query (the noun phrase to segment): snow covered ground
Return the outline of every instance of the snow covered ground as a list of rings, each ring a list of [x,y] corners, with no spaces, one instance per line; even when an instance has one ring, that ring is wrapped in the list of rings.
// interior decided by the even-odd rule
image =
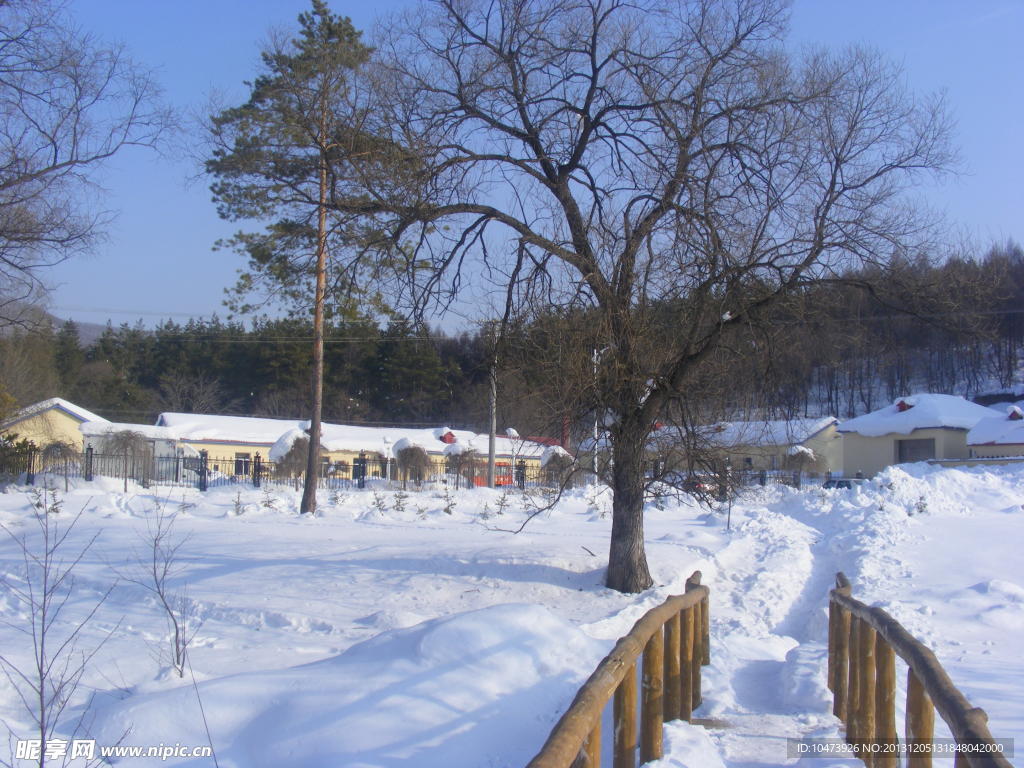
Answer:
[[[728,532],[725,510],[672,501],[650,504],[647,520],[648,555],[657,587],[640,596],[619,595],[601,587],[610,526],[610,497],[597,488],[566,498],[514,536],[530,505],[522,496],[478,489],[453,493],[368,491],[321,495],[317,518],[299,517],[297,493],[282,490],[144,491],[123,495],[116,484],[92,483],[59,492],[61,522],[82,513],[63,550],[70,555],[95,535],[96,540],[74,570],[75,582],[57,633],[66,632],[114,585],[75,643],[83,651],[99,646],[57,733],[69,739],[72,721],[89,703],[97,745],[212,745],[223,768],[523,766],[536,752],[583,680],[633,622],[700,569],[712,591],[712,666],[704,671],[704,704],[695,716],[715,721],[714,727],[668,724],[666,757],[653,765],[745,768],[791,764],[785,738],[838,735],[824,683],[827,595],[837,569],[849,575],[857,598],[881,605],[930,646],[971,702],[986,709],[996,738],[1024,738],[1024,664],[1018,651],[1024,625],[1024,469],[959,470],[910,465],[852,490],[753,488],[732,506]],[[158,510],[175,517],[172,539],[181,543],[170,591],[182,596],[195,633],[184,679],[168,666],[164,618],[153,595],[137,583],[140,557]],[[0,574],[9,584],[0,595],[0,654],[24,671],[31,657],[28,614],[11,589],[26,586],[20,550],[0,531]],[[0,523],[31,546],[39,539],[31,491],[11,487],[0,496]],[[30,725],[12,681],[0,677],[0,733],[27,734]],[[117,764],[206,766],[212,758],[135,758]],[[804,760],[809,768],[827,768],[830,760]]]

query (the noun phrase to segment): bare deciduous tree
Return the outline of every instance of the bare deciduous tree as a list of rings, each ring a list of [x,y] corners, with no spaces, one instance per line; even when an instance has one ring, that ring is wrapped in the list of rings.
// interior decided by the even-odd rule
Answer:
[[[620,591],[641,591],[652,584],[643,547],[644,447],[652,427],[673,401],[688,398],[688,386],[734,328],[752,322],[780,299],[818,281],[836,279],[853,264],[885,261],[927,232],[903,195],[926,172],[948,168],[947,125],[940,99],[919,100],[905,90],[899,70],[862,49],[794,56],[783,51],[787,7],[777,0],[696,0],[625,2],[618,0],[437,0],[397,23],[379,47],[372,131],[408,148],[417,160],[396,165],[383,181],[377,163],[366,164],[363,196],[331,202],[345,211],[377,215],[397,246],[415,309],[431,298],[450,303],[472,273],[494,280],[510,305],[551,304],[588,310],[588,356],[596,349],[593,375],[570,383],[588,395],[592,411],[608,415],[612,450],[613,522],[606,585]],[[675,333],[668,339],[650,332],[669,316]]]
[[[223,412],[230,409],[230,404],[226,404],[226,396],[221,382],[202,373],[194,375],[178,371],[174,371],[164,375],[159,382],[162,407],[168,411],[179,412],[188,412],[200,414]]]
[[[127,146],[154,146],[172,125],[169,112],[157,104],[158,89],[149,74],[132,62],[121,48],[100,46],[91,36],[81,33],[64,17],[61,5],[51,0],[11,0],[0,5],[0,324],[27,324],[33,319],[24,309],[37,302],[44,289],[40,272],[92,247],[110,216],[94,207],[97,190],[92,178],[98,166]]]

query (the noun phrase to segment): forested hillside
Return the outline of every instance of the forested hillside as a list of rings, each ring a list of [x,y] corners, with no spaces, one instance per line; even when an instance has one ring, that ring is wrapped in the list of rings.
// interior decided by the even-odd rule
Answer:
[[[904,268],[911,291],[873,284],[866,273],[863,288],[823,284],[732,336],[702,380],[692,382],[694,417],[703,419],[834,414],[843,418],[874,409],[900,395],[919,390],[975,396],[1022,389],[1021,363],[1024,352],[1024,250],[1012,243],[994,248],[978,261],[952,260],[938,267],[912,262]],[[59,395],[115,421],[152,423],[160,411],[211,412],[301,418],[308,410],[311,325],[303,319],[261,319],[248,324],[216,318],[162,323],[152,330],[128,325],[109,327],[94,344],[82,344],[74,322],[33,332],[17,331],[0,338],[0,391],[8,409]],[[492,352],[490,332],[483,329],[457,334],[417,328],[399,320],[382,327],[365,320],[327,328],[324,418],[332,422],[440,424],[485,430],[488,404],[487,374]],[[587,312],[569,310],[525,318],[510,329],[498,355],[499,428],[513,426],[523,433],[559,436],[567,422],[584,434],[592,424],[586,405],[594,348],[587,340]],[[658,333],[672,334],[673,308],[667,307]]]

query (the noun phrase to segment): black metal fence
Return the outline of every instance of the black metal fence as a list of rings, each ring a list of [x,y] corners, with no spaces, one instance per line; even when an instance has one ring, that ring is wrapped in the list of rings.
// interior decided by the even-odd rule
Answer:
[[[89,481],[97,477],[110,478],[135,483],[145,488],[156,486],[193,487],[202,490],[229,485],[250,486],[285,486],[302,489],[305,473],[290,471],[257,456],[214,457],[203,451],[196,456],[155,456],[144,451],[104,455],[89,448],[83,452],[50,459],[44,452],[32,451],[0,458],[0,482],[14,482],[34,485],[44,475],[50,483],[78,478]],[[324,489],[380,487],[426,490],[439,487],[462,488],[487,487],[487,462],[477,457],[431,457],[428,464],[415,467],[403,467],[395,460],[367,453],[348,461],[323,461],[317,486]],[[559,470],[549,470],[521,460],[498,460],[495,469],[495,485],[501,487],[535,488],[585,485],[592,480],[582,474]]]

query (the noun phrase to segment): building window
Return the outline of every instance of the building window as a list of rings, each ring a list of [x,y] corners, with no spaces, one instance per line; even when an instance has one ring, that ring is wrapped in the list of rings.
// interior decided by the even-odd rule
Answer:
[[[935,438],[929,439],[918,439],[896,440],[896,457],[897,463],[905,463],[923,461],[936,458],[936,453]]]
[[[237,476],[244,476],[249,474],[251,469],[251,453],[235,453],[234,462],[234,474]]]

